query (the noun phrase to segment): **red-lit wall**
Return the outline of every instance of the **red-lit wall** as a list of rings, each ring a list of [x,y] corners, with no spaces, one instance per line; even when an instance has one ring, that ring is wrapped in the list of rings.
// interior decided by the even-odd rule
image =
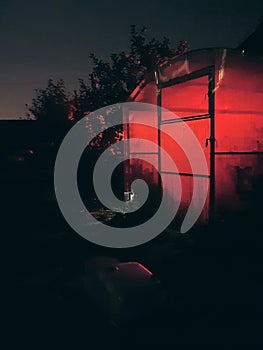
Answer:
[[[215,166],[216,172],[216,207],[219,214],[232,211],[246,210],[251,207],[258,205],[257,197],[260,191],[260,178],[263,173],[263,62],[259,63],[250,58],[241,55],[237,57],[231,55],[228,59],[224,76],[220,85],[215,94],[216,111],[215,118],[216,144]]]
[[[214,92],[215,104],[215,152],[214,156],[215,164],[215,216],[222,216],[230,212],[244,210],[254,206],[262,188],[263,166],[263,61],[256,58],[243,56],[240,52],[229,50],[218,49],[216,50],[200,50],[183,56],[174,63],[160,68],[159,78],[164,82],[209,66],[215,66],[215,88]],[[162,88],[162,106],[182,118],[195,115],[208,115],[208,76],[196,79],[168,87]],[[181,176],[182,190],[182,198],[177,198],[177,192],[174,185],[176,174],[165,174],[169,179],[168,191],[173,200],[181,200],[179,215],[183,217],[191,201],[193,181],[191,176]],[[210,145],[206,145],[206,139],[210,137],[211,120],[207,118],[192,121],[184,120],[196,136],[202,148],[206,158],[208,167],[210,170]],[[181,173],[191,173],[191,167],[183,150],[177,145],[164,135],[161,135],[161,148],[166,149],[175,161]],[[151,183],[157,183],[157,174],[150,165],[136,159],[130,162],[130,169],[134,177],[142,172],[147,174]],[[137,94],[134,101],[157,104],[157,86],[153,83],[149,83]],[[130,130],[130,136],[141,138],[146,136],[158,145],[157,132],[147,130],[142,127],[132,126]],[[130,122],[150,121],[150,126],[157,127],[157,114],[147,115],[144,112],[130,115]],[[157,149],[148,150],[137,144],[131,152],[134,157],[139,152],[149,153],[149,163],[157,162]],[[180,129],[180,123],[161,125],[161,131],[169,130],[174,136],[175,141]],[[209,195],[199,220],[204,222],[208,220],[209,212]],[[161,170],[166,172],[170,170],[166,161],[165,156],[161,154]],[[162,120],[173,118],[168,114],[163,113]],[[202,189],[199,196],[203,196]]]

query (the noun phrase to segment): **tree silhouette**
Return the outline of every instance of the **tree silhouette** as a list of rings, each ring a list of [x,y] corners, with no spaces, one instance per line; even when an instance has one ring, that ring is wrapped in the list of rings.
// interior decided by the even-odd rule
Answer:
[[[110,61],[106,62],[98,58],[95,54],[91,54],[90,57],[93,63],[93,70],[89,77],[89,82],[87,83],[82,79],[79,80],[80,85],[78,93],[75,90],[74,103],[76,109],[75,118],[78,119],[82,117],[84,112],[93,111],[104,106],[126,101],[131,93],[142,79],[151,79],[155,68],[160,64],[182,53],[187,50],[188,46],[187,42],[181,40],[178,46],[174,49],[170,47],[170,41],[166,36],[160,41],[154,38],[147,40],[147,31],[144,26],[139,32],[133,24],[130,31],[130,47],[128,52],[113,53],[110,57]]]
[[[188,49],[188,45],[186,41],[180,41],[178,45],[175,49],[170,47],[170,41],[166,36],[160,41],[154,38],[147,40],[147,28],[145,27],[138,31],[133,24],[130,29],[130,47],[127,53],[123,51],[111,54],[109,62],[104,61],[92,53],[90,57],[93,63],[93,69],[87,83],[83,79],[79,79],[79,91],[74,91],[74,98],[72,102],[75,108],[73,115],[73,119],[78,120],[86,114],[88,127],[91,131],[93,123],[102,123],[102,131],[108,129],[92,142],[92,147],[95,146],[104,149],[113,143],[121,139],[122,135],[122,126],[107,129],[112,125],[112,117],[115,112],[111,109],[107,109],[106,115],[96,117],[91,112],[103,107],[118,103],[127,101],[128,97],[140,82],[144,79],[148,80],[153,78],[155,68],[160,64],[184,52]],[[120,117],[119,123],[123,122]]]
[[[37,120],[42,121],[56,123],[65,122],[68,118],[69,113],[71,104],[69,95],[66,93],[65,88],[64,80],[60,79],[56,84],[52,79],[49,79],[46,89],[35,89],[36,97],[33,98],[32,103],[29,110]]]
[[[28,109],[39,122],[43,124],[43,131],[58,146],[69,128],[77,121],[85,117],[87,133],[91,134],[93,138],[87,146],[79,165],[78,179],[80,188],[85,194],[86,200],[94,197],[92,186],[93,167],[102,151],[123,138],[121,113],[118,113],[118,106],[108,107],[126,101],[131,93],[143,79],[148,80],[152,79],[155,68],[160,64],[184,52],[189,47],[185,41],[181,41],[175,49],[171,48],[169,39],[165,37],[161,40],[147,38],[147,31],[145,27],[138,31],[133,24],[130,31],[130,46],[128,52],[123,51],[111,54],[109,62],[101,60],[94,54],[89,55],[94,66],[87,82],[83,79],[79,79],[79,89],[72,94],[67,93],[62,79],[56,83],[50,78],[45,89],[36,89],[36,97],[32,99],[32,104]],[[122,171],[120,167],[114,180],[119,193],[123,192],[121,188]],[[119,144],[117,149],[111,148],[113,157],[121,157],[122,150]],[[102,107],[106,107],[103,113],[92,113]],[[100,131],[98,135],[93,134],[95,129]],[[118,126],[110,127],[117,124]]]
[[[170,47],[170,41],[166,36],[161,40],[147,38],[147,31],[145,27],[138,31],[135,25],[132,25],[130,31],[130,46],[128,52],[111,53],[109,63],[100,59],[94,54],[89,55],[94,66],[87,83],[84,79],[79,79],[79,89],[72,94],[66,93],[64,82],[61,78],[56,84],[52,79],[48,79],[48,84],[46,89],[36,89],[36,96],[32,101],[32,105],[28,109],[38,121],[51,124],[58,129],[63,126],[63,128],[71,122],[77,121],[86,116],[87,129],[91,132],[96,123],[100,125],[102,133],[98,136],[94,135],[94,139],[89,146],[104,149],[121,138],[122,132],[121,126],[109,129],[112,124],[112,115],[116,112],[109,108],[104,115],[95,115],[91,112],[103,107],[126,101],[131,93],[140,82],[144,79],[148,80],[153,78],[154,69],[160,64],[182,53],[187,50],[188,46],[187,42],[181,40],[175,49]],[[119,121],[121,125],[121,118]]]

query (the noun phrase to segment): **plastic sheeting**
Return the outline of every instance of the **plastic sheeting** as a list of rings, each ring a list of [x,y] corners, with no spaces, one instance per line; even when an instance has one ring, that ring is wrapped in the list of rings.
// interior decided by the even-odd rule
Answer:
[[[263,165],[263,58],[243,55],[241,51],[221,49],[204,49],[187,53],[160,67],[156,73],[156,81],[142,84],[131,97],[133,101],[157,104],[157,92],[161,89],[161,106],[168,109],[184,120],[198,139],[206,157],[209,169],[212,161],[214,165],[213,179],[214,183],[214,194],[214,215],[221,217],[226,213],[249,209],[257,205],[257,201],[262,191]],[[208,92],[209,80],[207,75],[172,85],[173,80],[179,77],[186,77],[193,72],[213,66],[215,70],[214,81],[214,112],[212,116],[209,107],[209,99]],[[161,146],[170,147],[174,158],[177,163],[181,173],[191,173],[191,168],[184,157],[182,152],[163,138],[161,138]],[[192,177],[180,175],[183,188],[183,196],[181,200],[182,213],[177,215],[184,215],[192,195]],[[139,176],[141,172],[148,172],[150,181],[155,185],[158,178],[149,165],[139,164],[135,159],[130,162],[130,173],[134,177]],[[146,134],[158,145],[157,131],[150,132],[134,126],[128,131],[139,139]],[[203,211],[200,217],[200,222],[207,222],[211,213],[210,193]],[[180,133],[180,123],[170,123],[168,119],[166,124],[160,126],[163,131],[167,128],[174,133],[176,140],[176,133]],[[135,119],[139,122],[146,118],[153,126],[158,127],[157,113],[150,116],[138,115]],[[176,190],[173,178],[176,174],[164,174],[170,177],[170,186],[169,191],[172,199],[176,201]],[[138,144],[137,151],[149,153],[149,164],[155,155],[151,154],[153,150],[141,149]],[[215,138],[214,150],[211,151],[210,139],[213,125]],[[164,157],[161,157],[161,171],[169,172]],[[128,122],[134,119],[134,115],[127,118]],[[165,121],[165,115],[161,119]],[[134,157],[136,152],[132,150]],[[205,180],[210,182],[212,178]]]

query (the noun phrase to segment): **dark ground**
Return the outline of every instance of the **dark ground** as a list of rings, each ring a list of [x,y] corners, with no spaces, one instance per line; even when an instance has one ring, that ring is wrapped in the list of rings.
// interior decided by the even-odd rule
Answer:
[[[28,170],[2,171],[1,178],[2,190],[1,219],[2,223],[1,236],[2,260],[1,315],[3,320],[1,328],[3,333],[1,337],[2,349],[82,349],[113,348],[119,345],[123,348],[147,348],[156,344],[161,348],[195,348],[206,345],[212,348],[228,349],[237,348],[239,344],[244,344],[249,349],[263,349],[262,325],[263,305],[263,274],[261,205],[256,213],[229,220],[206,229],[181,236],[174,230],[169,230],[151,242],[135,248],[125,249],[109,249],[93,245],[71,231],[60,216],[52,200],[45,202],[39,199],[39,179],[32,180],[32,171]],[[98,310],[85,293],[82,282],[85,262],[95,256],[104,256],[115,257],[121,261],[139,261],[151,270],[160,280],[165,293],[165,300],[160,309],[153,307],[152,312],[118,328],[110,325],[105,315]]]

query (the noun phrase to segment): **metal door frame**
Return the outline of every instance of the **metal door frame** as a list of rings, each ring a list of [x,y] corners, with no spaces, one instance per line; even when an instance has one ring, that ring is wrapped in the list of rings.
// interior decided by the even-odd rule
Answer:
[[[179,119],[184,122],[195,120],[204,119],[210,119],[210,136],[206,140],[207,146],[210,142],[210,156],[209,163],[210,169],[209,180],[209,211],[208,216],[209,223],[214,222],[215,216],[215,95],[215,66],[210,66],[203,69],[198,70],[182,76],[172,79],[167,82],[157,82],[157,105],[160,107],[162,106],[162,90],[167,87],[169,87],[192,80],[207,76],[208,78],[208,113],[201,115],[187,116]],[[158,109],[158,141],[159,151],[161,148],[161,125],[166,124],[162,120],[161,108]],[[160,174],[162,173],[161,168],[161,154],[162,153],[158,152],[158,170]],[[158,73],[156,72],[156,76],[158,77]]]

